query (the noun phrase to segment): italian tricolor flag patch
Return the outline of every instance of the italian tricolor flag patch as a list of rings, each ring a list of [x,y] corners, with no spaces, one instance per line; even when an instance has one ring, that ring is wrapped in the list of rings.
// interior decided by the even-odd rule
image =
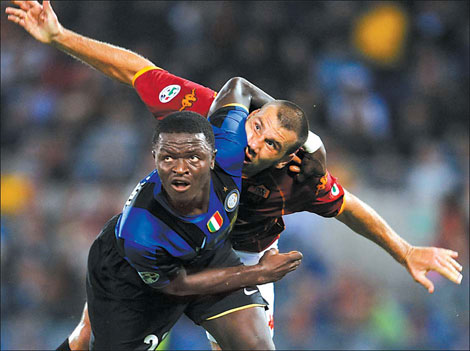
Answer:
[[[210,232],[212,233],[218,231],[221,227],[223,223],[223,219],[219,212],[217,210],[207,223],[207,226]]]

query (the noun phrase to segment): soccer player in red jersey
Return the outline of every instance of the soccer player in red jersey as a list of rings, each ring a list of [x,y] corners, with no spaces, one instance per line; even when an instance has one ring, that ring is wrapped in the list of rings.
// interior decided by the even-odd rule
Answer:
[[[411,276],[432,294],[435,285],[426,277],[427,271],[436,271],[456,284],[460,284],[462,267],[456,260],[457,252],[441,248],[413,246],[400,237],[373,209],[342,187],[325,168],[325,150],[320,139],[311,132],[306,143],[292,162],[279,162],[277,166],[265,170],[255,176],[249,172],[250,163],[270,156],[275,149],[270,136],[263,133],[264,121],[259,119],[255,111],[247,123],[248,145],[244,168],[245,177],[242,192],[238,220],[232,232],[233,244],[246,264],[255,264],[265,250],[277,246],[277,241],[284,228],[282,215],[303,211],[309,211],[325,217],[334,217],[344,223],[354,231],[378,244],[407,269]],[[66,29],[60,24],[48,1],[44,1],[42,5],[35,1],[13,1],[19,8],[7,8],[8,19],[21,26],[39,41],[52,45],[92,66],[106,75],[125,84],[132,85],[157,120],[174,111],[194,111],[206,116],[215,97],[213,90],[174,75],[158,67],[143,57],[128,50],[87,38]],[[69,339],[71,349],[86,349],[89,330],[85,309],[82,320]],[[272,286],[260,286],[261,292],[272,306],[274,298]],[[269,325],[273,326],[272,309],[268,317]],[[240,78],[238,83],[245,85],[251,84]],[[269,101],[268,95],[261,105]]]

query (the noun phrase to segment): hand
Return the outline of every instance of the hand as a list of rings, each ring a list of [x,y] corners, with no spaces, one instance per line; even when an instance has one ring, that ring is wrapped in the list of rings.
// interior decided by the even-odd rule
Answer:
[[[12,1],[13,4],[19,6],[19,8],[7,7],[5,12],[8,14],[8,20],[21,26],[37,40],[43,43],[50,44],[55,36],[59,35],[62,30],[62,27],[59,22],[56,15],[52,9],[50,1],[43,1],[43,6],[36,1]]]
[[[290,272],[295,270],[300,264],[303,256],[300,252],[296,251],[292,251],[288,253],[284,253],[280,254],[278,250],[273,248],[265,252],[258,264],[263,268],[263,273],[261,277],[262,281],[258,284],[263,284],[276,281],[280,279]]]
[[[299,182],[302,182],[311,177],[322,177],[326,172],[326,155],[325,150],[322,145],[318,150],[313,153],[307,153],[301,148],[297,153],[292,160],[289,165],[289,170],[294,173],[296,173],[295,180]]]
[[[454,259],[458,257],[458,253],[454,251],[446,249],[431,247],[411,247],[405,258],[405,266],[414,279],[425,287],[429,293],[433,293],[434,289],[434,284],[426,277],[427,271],[435,271],[456,284],[460,284],[463,276],[459,273],[462,271],[462,266]]]

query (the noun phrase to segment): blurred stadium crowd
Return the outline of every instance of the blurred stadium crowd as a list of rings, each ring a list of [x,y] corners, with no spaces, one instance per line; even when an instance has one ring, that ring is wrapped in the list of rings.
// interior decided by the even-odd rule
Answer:
[[[373,206],[409,242],[420,245],[436,245],[459,251],[464,277],[459,287],[431,274],[437,290],[432,296],[410,279],[405,270],[380,249],[333,220],[306,214],[288,216],[287,229],[280,241],[280,250],[300,249],[304,255],[303,267],[276,284],[276,343],[279,349],[469,349],[469,233],[469,1],[373,2],[165,2],[57,1],[52,4],[63,26],[85,35],[134,50],[171,72],[218,90],[231,76],[243,76],[276,97],[298,102],[309,115],[311,129],[322,137],[327,150],[329,171],[348,189]],[[9,3],[1,2],[1,349],[50,349],[58,346],[78,322],[85,298],[85,277],[88,248],[106,220],[119,211],[134,185],[153,168],[150,147],[153,119],[133,90],[109,79],[60,52],[35,41],[22,30],[6,20],[5,8]],[[202,330],[183,319],[174,329],[167,348],[200,349],[209,347]]]

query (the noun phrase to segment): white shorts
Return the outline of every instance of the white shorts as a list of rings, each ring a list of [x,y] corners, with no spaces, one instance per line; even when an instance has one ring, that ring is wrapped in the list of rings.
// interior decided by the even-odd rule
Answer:
[[[266,311],[266,322],[269,328],[271,333],[271,337],[273,337],[274,331],[274,319],[273,315],[274,313],[274,283],[266,283],[268,284],[259,285],[257,286],[262,296],[266,301],[268,303]],[[278,239],[274,243],[264,250],[258,253],[234,250],[239,256],[243,264],[248,265],[254,265],[258,263],[264,252],[272,248],[278,248]],[[206,332],[208,339],[212,342],[217,343],[210,333]]]

